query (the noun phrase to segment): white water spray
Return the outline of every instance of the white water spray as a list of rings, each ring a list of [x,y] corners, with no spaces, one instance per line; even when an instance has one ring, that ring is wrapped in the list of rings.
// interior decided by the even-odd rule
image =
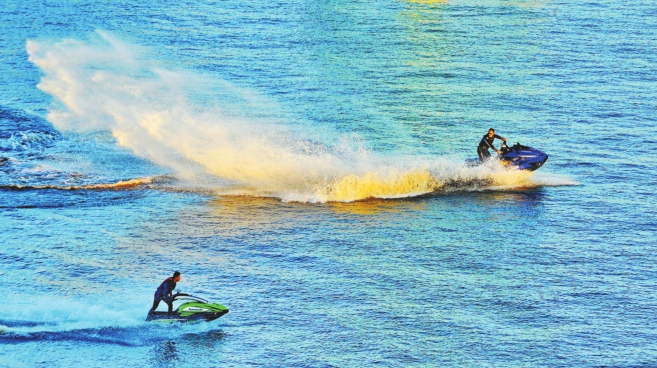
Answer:
[[[60,110],[50,112],[48,118],[58,129],[78,131],[99,130],[111,131],[120,146],[129,148],[137,155],[173,170],[176,176],[194,185],[225,194],[272,196],[291,201],[351,201],[373,197],[390,198],[420,195],[438,190],[475,189],[485,186],[506,187],[529,187],[538,185],[527,172],[511,172],[494,165],[472,168],[445,159],[410,156],[386,158],[361,148],[358,144],[338,144],[331,146],[318,143],[276,122],[262,117],[273,104],[265,99],[222,80],[213,80],[194,73],[166,70],[148,59],[144,49],[121,41],[105,32],[98,32],[100,42],[86,42],[66,40],[53,44],[28,40],[29,60],[42,69],[44,75],[38,87],[63,103]],[[259,113],[248,115],[244,111],[255,111]]]

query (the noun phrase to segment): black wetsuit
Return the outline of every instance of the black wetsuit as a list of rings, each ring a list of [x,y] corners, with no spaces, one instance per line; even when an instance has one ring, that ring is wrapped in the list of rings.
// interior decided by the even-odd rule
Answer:
[[[159,305],[160,301],[164,300],[168,307],[168,312],[172,313],[173,305],[171,299],[172,293],[176,286],[176,282],[174,281],[173,277],[169,277],[161,283],[161,284],[157,289],[154,295],[154,300],[153,305],[149,313],[151,313],[155,311]]]
[[[500,139],[504,138],[496,134],[492,137],[490,137],[486,133],[481,140],[477,149],[478,154],[480,159],[483,160],[491,156],[488,150],[490,148],[497,151],[493,144],[495,138]]]

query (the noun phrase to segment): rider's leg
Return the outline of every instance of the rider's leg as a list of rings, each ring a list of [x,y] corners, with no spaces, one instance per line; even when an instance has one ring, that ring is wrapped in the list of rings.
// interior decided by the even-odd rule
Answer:
[[[482,148],[478,148],[477,151],[479,158],[483,161],[491,156],[489,152],[488,149]]]
[[[161,300],[159,297],[154,297],[154,299],[152,307],[149,312],[149,314],[155,311],[159,305],[159,304]]]

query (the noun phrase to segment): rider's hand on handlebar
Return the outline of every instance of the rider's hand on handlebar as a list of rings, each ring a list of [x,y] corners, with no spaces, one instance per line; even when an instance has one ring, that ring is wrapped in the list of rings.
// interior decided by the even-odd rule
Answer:
[[[499,150],[496,152],[499,154],[501,154],[501,151]]]

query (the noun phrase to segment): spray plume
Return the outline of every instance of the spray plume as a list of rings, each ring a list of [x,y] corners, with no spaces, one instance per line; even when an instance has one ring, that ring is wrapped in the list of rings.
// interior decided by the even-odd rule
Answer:
[[[28,58],[43,71],[44,75],[38,87],[61,103],[61,108],[49,112],[48,119],[61,131],[105,130],[112,133],[118,144],[131,150],[137,155],[172,170],[176,176],[190,185],[224,194],[271,196],[290,201],[324,202],[329,201],[351,201],[369,198],[394,198],[420,195],[437,191],[472,189],[484,187],[529,187],[547,184],[533,182],[531,173],[504,170],[494,165],[472,168],[444,159],[411,156],[383,157],[352,143],[329,145],[320,143],[281,124],[256,114],[248,115],[245,111],[263,111],[274,106],[270,101],[222,80],[210,79],[194,73],[166,70],[145,57],[148,50],[120,41],[108,33],[99,31],[97,41],[64,40],[56,43],[27,41]],[[557,184],[573,184],[558,180]]]

